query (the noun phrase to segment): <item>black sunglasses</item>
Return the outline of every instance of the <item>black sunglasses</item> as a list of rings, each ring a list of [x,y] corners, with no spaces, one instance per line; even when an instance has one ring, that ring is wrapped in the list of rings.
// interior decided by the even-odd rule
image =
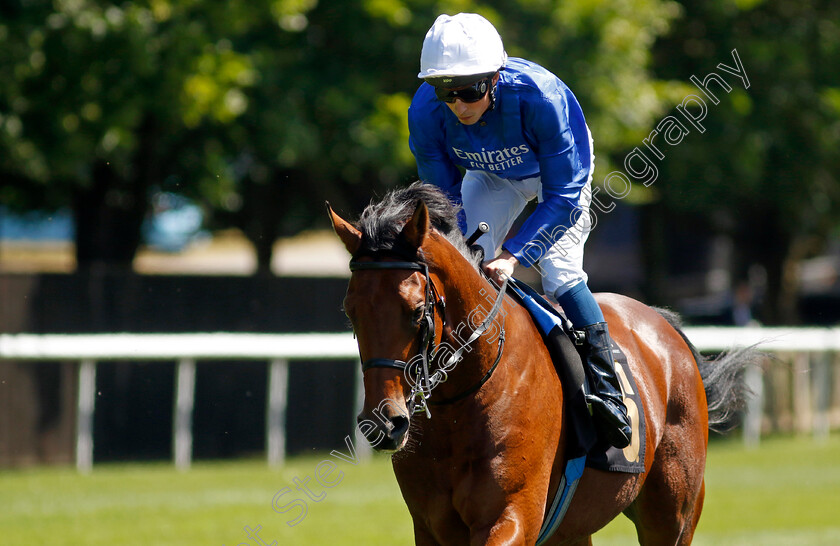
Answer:
[[[480,80],[469,86],[457,90],[435,87],[435,93],[437,98],[442,101],[448,103],[454,103],[456,98],[461,100],[466,103],[473,103],[482,99],[486,94],[490,86],[490,77]]]

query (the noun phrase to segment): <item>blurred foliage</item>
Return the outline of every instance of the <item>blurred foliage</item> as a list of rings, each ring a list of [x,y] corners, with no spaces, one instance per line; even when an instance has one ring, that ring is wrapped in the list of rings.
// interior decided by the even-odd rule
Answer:
[[[416,79],[423,36],[440,12],[477,11],[496,23],[511,55],[528,57],[547,66],[569,83],[584,104],[598,146],[599,168],[608,169],[610,153],[635,144],[655,118],[674,98],[674,86],[650,78],[651,46],[680,12],[676,3],[657,0],[538,2],[531,0],[504,2],[365,0],[359,2],[319,3],[315,0],[235,0],[219,3],[190,0],[142,0],[113,3],[96,0],[10,0],[0,8],[0,202],[20,209],[73,207],[80,221],[81,263],[104,261],[130,263],[151,195],[157,190],[174,191],[201,201],[215,227],[240,226],[256,244],[262,266],[267,267],[274,237],[323,223],[323,200],[330,199],[337,208],[354,214],[374,195],[417,176],[407,145],[406,108],[420,81]],[[122,234],[119,240],[97,241],[96,231]],[[110,252],[107,245],[124,245],[122,252]]]
[[[683,15],[670,34],[660,39],[655,48],[657,75],[688,83],[692,74],[701,80],[714,71],[733,87],[729,93],[713,82],[710,86],[721,101],[715,106],[707,99],[708,115],[701,123],[707,133],[692,132],[681,145],[667,150],[656,186],[663,197],[662,207],[674,214],[687,213],[706,222],[710,228],[735,240],[735,283],[746,280],[751,266],[760,265],[766,271],[767,297],[762,318],[770,323],[796,319],[797,263],[824,250],[826,242],[840,232],[840,105],[840,3],[814,0],[718,1],[710,2],[692,1],[683,2]],[[750,84],[747,90],[739,78],[720,69],[718,62],[734,68],[733,50],[737,50]],[[686,93],[702,94],[692,84]]]
[[[200,201],[213,227],[239,226],[256,245],[262,272],[268,270],[274,238],[325,223],[322,205],[327,198],[343,214],[356,214],[371,198],[417,175],[407,144],[406,108],[415,90],[422,38],[439,12],[476,11],[497,25],[509,54],[540,62],[567,82],[581,101],[596,143],[596,182],[601,183],[686,95],[699,93],[688,78],[718,71],[733,87],[717,105],[708,104],[704,134],[691,129],[681,145],[667,148],[655,186],[636,186],[625,202],[647,203],[646,214],[690,214],[738,241],[738,275],[757,262],[766,267],[770,291],[790,289],[792,263],[815,252],[838,230],[840,115],[840,5],[826,0],[669,1],[665,0],[485,0],[369,0],[338,2],[310,0],[129,0],[118,4],[97,0],[6,0],[0,8],[0,203],[22,210],[73,207],[77,221],[77,253],[80,266],[101,261],[130,265],[152,194],[168,190]],[[751,84],[748,90],[718,68],[718,62],[733,66],[732,49],[738,50]],[[645,249],[658,247],[646,238]]]

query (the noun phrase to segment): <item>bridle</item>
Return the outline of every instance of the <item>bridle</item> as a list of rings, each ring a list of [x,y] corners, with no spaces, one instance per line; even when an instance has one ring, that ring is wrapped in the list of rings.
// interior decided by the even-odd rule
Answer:
[[[427,263],[422,258],[400,261],[359,261],[355,255],[350,262],[350,272],[362,270],[407,270],[420,271],[426,279],[424,301],[418,337],[420,341],[420,352],[407,362],[401,360],[384,358],[371,358],[362,363],[362,373],[372,368],[394,368],[402,371],[411,386],[408,404],[409,413],[413,414],[425,412],[428,418],[432,417],[427,405],[442,405],[456,402],[475,392],[489,380],[501,360],[505,338],[504,325],[500,327],[498,353],[494,363],[483,378],[469,388],[454,397],[433,401],[429,400],[433,388],[448,379],[447,371],[456,364],[465,350],[487,330],[501,308],[507,285],[506,279],[491,310],[481,324],[473,331],[471,335],[444,363],[440,363],[434,372],[430,374],[430,363],[437,357],[435,309],[440,306],[442,323],[446,326],[445,309],[445,302],[431,279]]]

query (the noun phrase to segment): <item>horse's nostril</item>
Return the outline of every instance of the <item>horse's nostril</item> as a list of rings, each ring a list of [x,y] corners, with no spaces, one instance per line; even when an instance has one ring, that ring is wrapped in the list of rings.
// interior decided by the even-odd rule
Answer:
[[[393,439],[397,439],[402,437],[405,434],[409,427],[409,420],[407,417],[400,415],[393,417],[389,420],[390,422],[391,428],[389,432],[389,437]]]

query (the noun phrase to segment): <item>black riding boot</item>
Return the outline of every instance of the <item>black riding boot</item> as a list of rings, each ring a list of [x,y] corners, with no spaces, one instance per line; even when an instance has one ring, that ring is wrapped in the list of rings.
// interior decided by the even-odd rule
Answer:
[[[609,444],[621,450],[631,443],[631,428],[619,381],[616,374],[608,327],[604,321],[583,328],[589,348],[585,364],[590,378],[591,392],[586,397],[591,409],[596,426],[601,436],[607,440]]]

